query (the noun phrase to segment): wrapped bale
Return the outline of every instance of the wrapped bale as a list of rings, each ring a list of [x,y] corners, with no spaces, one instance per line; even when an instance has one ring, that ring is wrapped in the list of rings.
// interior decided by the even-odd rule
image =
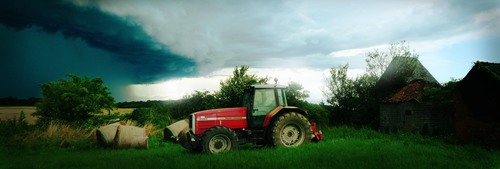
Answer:
[[[117,131],[118,126],[123,125],[125,124],[121,122],[117,122],[115,123],[114,123],[104,126],[101,127],[96,130],[96,136],[98,144],[105,147],[110,147],[113,145],[113,141],[115,137],[115,135]]]
[[[188,119],[184,119],[179,121],[178,121],[170,125],[164,129],[164,140],[167,141],[178,142],[180,138],[185,137],[186,133],[189,132],[189,121]]]
[[[143,128],[132,126],[118,126],[114,140],[114,146],[118,148],[130,148],[135,147],[144,148],[148,148],[148,138],[147,133],[145,128]]]

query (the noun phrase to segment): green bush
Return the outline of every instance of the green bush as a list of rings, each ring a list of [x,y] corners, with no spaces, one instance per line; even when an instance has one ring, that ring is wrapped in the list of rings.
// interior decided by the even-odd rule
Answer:
[[[102,109],[111,110],[114,104],[114,99],[111,95],[107,86],[104,86],[104,81],[100,78],[92,78],[86,77],[82,78],[73,74],[69,74],[70,79],[61,79],[56,82],[41,83],[40,85],[43,97],[36,105],[37,111],[34,115],[40,116],[40,122],[45,122],[47,123],[53,120],[61,120],[69,122],[79,122],[88,120],[94,115],[102,113]]]
[[[127,117],[137,122],[137,124],[142,126],[146,124],[152,124],[158,127],[165,127],[169,125],[172,121],[172,118],[165,112],[159,111],[159,109],[155,108],[138,108],[140,109],[136,109]]]
[[[300,105],[303,107],[300,107],[308,112],[308,117],[312,122],[316,122],[321,126],[327,126],[329,121],[330,115],[328,111],[323,104],[316,104],[305,102],[305,103]]]

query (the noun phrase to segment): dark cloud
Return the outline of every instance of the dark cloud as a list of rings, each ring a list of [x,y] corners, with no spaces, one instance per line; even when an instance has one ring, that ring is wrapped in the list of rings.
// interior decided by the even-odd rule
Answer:
[[[0,89],[0,97],[12,96],[19,97],[39,96],[39,83],[55,80],[63,78],[65,74],[72,73],[83,76],[102,77],[115,95],[120,100],[125,90],[125,86],[131,83],[149,83],[159,80],[190,75],[196,73],[196,65],[194,61],[183,56],[171,52],[166,46],[159,43],[152,37],[145,33],[141,26],[128,19],[111,14],[94,7],[80,7],[66,1],[41,1],[33,0],[11,1],[0,0],[0,48],[1,52],[0,71],[1,80]]]
[[[20,30],[36,26],[46,33],[55,33],[59,32],[67,38],[78,38],[83,40],[90,46],[106,50],[116,54],[114,59],[128,63],[136,70],[134,80],[136,82],[151,82],[162,78],[188,75],[194,72],[195,63],[191,60],[173,53],[169,52],[165,46],[158,43],[144,32],[141,26],[133,22],[105,12],[93,7],[80,7],[72,4],[66,1],[47,1],[26,0],[22,1],[12,1],[2,2],[0,9],[0,23]]]

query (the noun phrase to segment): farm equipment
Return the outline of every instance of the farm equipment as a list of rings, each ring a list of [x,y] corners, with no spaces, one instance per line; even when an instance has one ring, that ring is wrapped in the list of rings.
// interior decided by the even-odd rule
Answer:
[[[322,133],[316,129],[316,123],[310,123],[306,117],[307,112],[297,107],[288,106],[285,94],[286,86],[274,85],[252,85],[245,93],[243,97],[243,107],[214,109],[201,111],[190,114],[189,119],[189,130],[184,132],[176,131],[180,144],[184,147],[190,150],[212,153],[217,153],[231,150],[241,144],[251,143],[258,145],[293,147],[312,141],[318,141],[322,139]],[[172,131],[171,128],[167,128]]]

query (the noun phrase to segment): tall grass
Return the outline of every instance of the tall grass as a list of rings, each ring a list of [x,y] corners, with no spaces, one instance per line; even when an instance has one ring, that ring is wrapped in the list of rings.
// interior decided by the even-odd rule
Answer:
[[[281,169],[288,168],[372,168],[403,168],[407,169],[418,168],[470,168],[491,169],[500,168],[500,152],[496,150],[490,150],[471,145],[461,145],[449,144],[438,138],[431,138],[418,135],[403,133],[388,134],[366,129],[354,129],[347,127],[337,127],[335,128],[323,129],[324,139],[318,143],[313,143],[300,146],[296,148],[258,148],[250,146],[243,146],[235,151],[214,155],[192,153],[173,143],[163,142],[157,137],[150,137],[150,149],[106,149],[98,147],[94,147],[87,149],[81,149],[61,148],[52,146],[40,148],[36,150],[25,148],[0,147],[0,168],[201,168],[205,169],[218,168],[277,168]]]
[[[21,115],[19,119],[0,120],[0,147],[32,148],[47,147],[71,148],[80,149],[98,148],[95,133],[99,126],[90,125],[86,124],[61,122],[54,121],[47,123],[43,123],[32,125],[27,124]],[[150,137],[161,137],[162,129],[152,124],[148,123],[141,126],[145,128]],[[136,122],[131,120],[125,121],[125,125],[137,126]],[[105,125],[101,122],[100,124]]]
[[[52,122],[45,127],[45,129],[34,130],[26,135],[24,139],[24,143],[29,144],[35,144],[33,143],[42,144],[46,144],[59,146],[64,147],[73,146],[73,148],[77,144],[94,143],[89,141],[95,137],[95,129],[91,129],[84,127],[73,127],[67,124],[60,124]],[[35,140],[37,142],[31,142]]]

